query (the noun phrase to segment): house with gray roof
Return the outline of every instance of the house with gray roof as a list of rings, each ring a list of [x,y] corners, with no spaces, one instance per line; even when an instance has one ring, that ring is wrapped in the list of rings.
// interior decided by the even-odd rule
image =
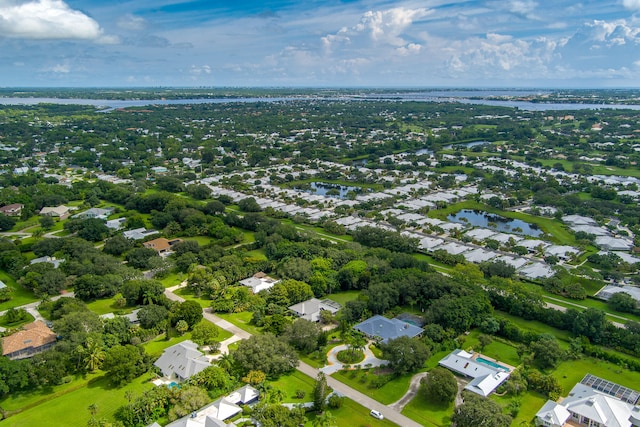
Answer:
[[[335,314],[342,306],[337,302],[327,299],[320,300],[315,298],[308,299],[309,300],[287,307],[299,317],[310,321],[317,322],[320,320],[320,315],[321,311],[325,310]]]
[[[371,339],[379,339],[384,343],[403,336],[414,337],[419,336],[423,331],[423,329],[419,327],[398,319],[389,319],[379,315],[376,315],[354,326],[353,329],[357,330],[363,333]]]
[[[209,360],[205,357],[203,353],[198,350],[198,345],[190,340],[186,340],[166,349],[160,357],[153,365],[158,367],[167,378],[174,379],[181,381],[185,380],[198,373],[210,366]]]
[[[85,219],[94,218],[105,219],[114,212],[115,209],[111,207],[107,208],[91,208],[83,212],[73,215],[72,218],[76,218]]]
[[[470,353],[459,349],[453,351],[448,355],[438,362],[439,365],[466,377],[471,378],[465,389],[485,397],[492,393],[497,387],[509,378],[511,371],[509,367],[501,365],[486,358],[481,355]]]
[[[624,427],[640,426],[640,408],[637,404],[639,392],[618,385],[588,374],[585,378],[572,389],[567,397],[557,402],[549,400],[537,413],[535,421],[537,426],[554,427],[561,427],[566,425],[577,426]]]

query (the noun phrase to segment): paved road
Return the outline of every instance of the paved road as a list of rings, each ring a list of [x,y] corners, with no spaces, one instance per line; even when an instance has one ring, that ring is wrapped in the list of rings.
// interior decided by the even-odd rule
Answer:
[[[31,315],[34,317],[34,320],[39,320],[43,322],[48,321],[42,317],[38,310],[38,308],[41,303],[39,300],[35,302],[31,303],[23,305],[24,306],[15,307],[15,309],[23,309],[27,311]],[[74,292],[67,292],[67,293],[55,296],[50,299],[53,301],[63,297],[73,297],[75,296]],[[0,311],[0,316],[4,316],[8,310]],[[4,332],[6,330],[4,327],[0,327],[0,332]]]

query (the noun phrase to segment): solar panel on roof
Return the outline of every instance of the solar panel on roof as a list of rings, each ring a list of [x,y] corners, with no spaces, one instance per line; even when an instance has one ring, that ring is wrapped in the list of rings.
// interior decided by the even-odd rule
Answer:
[[[640,392],[595,376],[590,374],[587,374],[580,383],[603,393],[617,398],[622,401],[635,405],[640,399]]]

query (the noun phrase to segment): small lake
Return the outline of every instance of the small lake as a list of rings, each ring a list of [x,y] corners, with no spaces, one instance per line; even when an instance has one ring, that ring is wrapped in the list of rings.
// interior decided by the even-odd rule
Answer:
[[[464,209],[456,213],[449,215],[447,219],[453,222],[472,225],[478,227],[486,228],[507,233],[537,237],[541,236],[543,233],[537,226],[517,219],[511,219],[487,212],[476,210]],[[495,226],[489,226],[489,223],[495,224]]]
[[[483,141],[485,140],[481,141],[476,141],[461,143],[454,144],[450,144],[443,146],[443,150],[444,149],[450,150],[458,147],[464,147],[469,148],[480,145],[489,145],[493,144],[489,141]]]
[[[340,184],[334,184],[319,182],[310,182],[309,185],[309,189],[302,189],[305,191],[310,192],[313,194],[344,199],[349,191],[354,191],[356,192],[361,191],[361,187],[338,185]]]

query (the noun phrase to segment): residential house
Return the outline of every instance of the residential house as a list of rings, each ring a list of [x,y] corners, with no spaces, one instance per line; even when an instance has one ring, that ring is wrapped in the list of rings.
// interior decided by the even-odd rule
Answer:
[[[7,288],[7,286],[1,279],[0,281],[0,290],[6,288]]]
[[[270,277],[263,272],[259,272],[251,277],[241,280],[239,283],[244,286],[248,287],[252,289],[253,293],[257,293],[263,290],[268,290],[280,281]]]
[[[136,229],[128,230],[124,232],[123,231],[123,236],[129,239],[134,240],[140,240],[152,235],[157,234],[159,234],[159,232],[155,230],[148,230],[145,228],[138,228]]]
[[[106,225],[109,229],[118,230],[124,227],[124,223],[126,222],[126,218],[117,218],[115,219],[106,221]]]
[[[640,396],[639,392],[591,375],[587,374],[583,380],[574,386],[567,397],[556,402],[548,400],[536,415],[535,423],[539,426],[552,427],[574,426],[623,427],[640,426],[640,407],[638,403]]]
[[[160,369],[165,377],[181,381],[185,380],[198,373],[210,366],[209,360],[205,357],[203,353],[198,350],[198,345],[190,340],[186,340],[166,349],[154,365]]]
[[[54,345],[56,341],[56,334],[41,321],[36,321],[31,323],[24,325],[22,330],[17,332],[2,339],[2,355],[12,360],[27,358],[31,357],[36,354],[48,349]]]
[[[19,204],[15,203],[17,204],[12,204],[1,207],[0,208],[0,213],[9,216],[20,216],[23,208],[24,208],[24,204]]]
[[[489,395],[501,384],[509,378],[511,372],[511,368],[505,365],[497,363],[484,356],[467,352],[463,350],[457,349],[439,361],[439,365],[465,377],[471,378],[471,380],[465,387],[465,389],[485,397]]]
[[[291,306],[288,308],[299,317],[310,321],[317,322],[320,320],[320,314],[322,310],[328,311],[334,314],[342,307],[341,304],[328,299],[321,300],[313,298]]]
[[[111,207],[107,208],[91,208],[83,212],[77,214],[72,217],[75,218],[86,219],[93,218],[105,219],[110,215],[112,215],[115,209]]]
[[[371,339],[379,339],[381,342],[386,343],[391,340],[404,336],[413,337],[419,336],[423,331],[423,329],[419,327],[398,319],[389,319],[380,315],[376,315],[354,326],[353,329],[357,330],[363,333]]]
[[[70,214],[70,208],[64,205],[60,205],[56,207],[43,207],[40,211],[40,215],[48,216],[53,217],[59,218],[61,220],[68,218]]]
[[[235,427],[235,424],[231,422],[228,423],[224,421],[237,415],[242,412],[242,408],[237,405],[250,405],[258,401],[259,395],[259,391],[249,385],[246,385],[241,388],[236,390],[227,396],[219,399],[204,407],[188,416],[175,421],[165,427]]]
[[[58,267],[67,260],[63,259],[58,259],[55,257],[45,256],[33,259],[30,261],[30,265],[36,264],[39,263],[48,263],[53,264],[54,268],[58,268]]]
[[[172,246],[183,241],[183,240],[178,238],[176,239],[169,240],[165,238],[156,238],[158,239],[151,240],[143,243],[143,247],[156,250],[159,255],[170,253]]]

